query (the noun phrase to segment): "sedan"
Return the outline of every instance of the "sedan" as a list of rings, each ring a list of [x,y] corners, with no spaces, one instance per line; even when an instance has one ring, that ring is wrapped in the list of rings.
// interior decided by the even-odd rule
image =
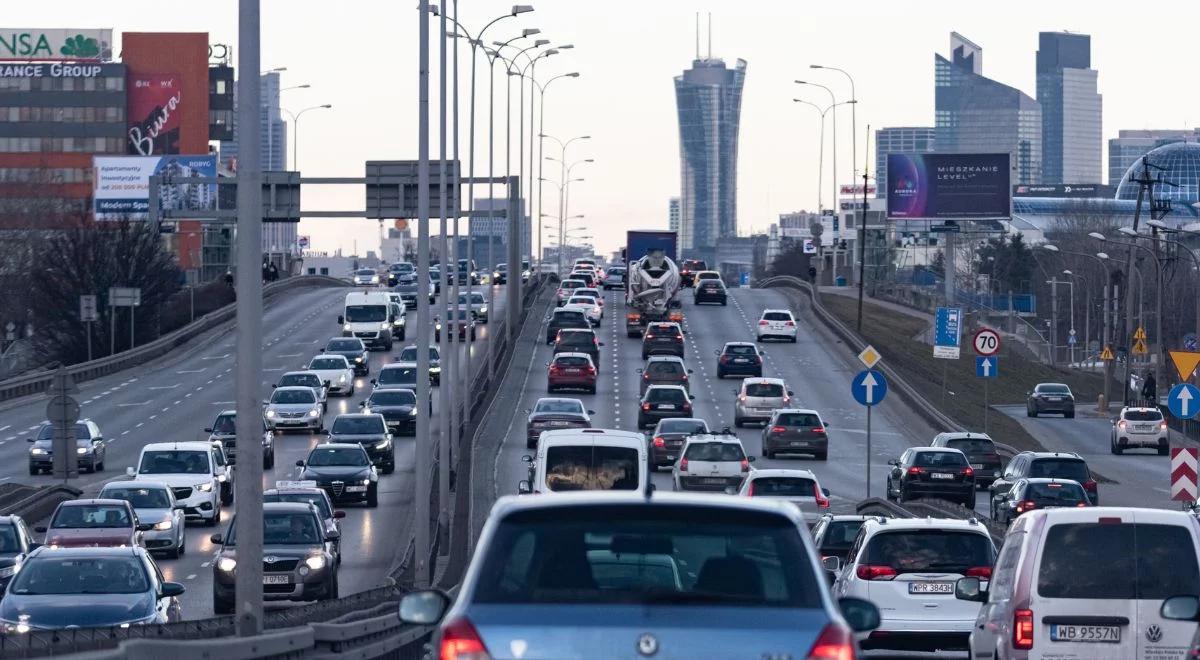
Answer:
[[[374,269],[357,269],[352,276],[352,283],[356,286],[372,286],[380,284],[380,276]]]
[[[765,351],[758,348],[755,344],[748,342],[726,342],[721,350],[714,352],[718,359],[716,374],[718,379],[722,379],[727,376],[762,377]]]
[[[1077,481],[1049,478],[1031,478],[1018,480],[1006,494],[998,498],[999,502],[993,504],[991,515],[995,521],[1009,526],[1017,517],[1036,509],[1068,507],[1072,508],[1092,506],[1088,494]]]
[[[23,518],[17,515],[5,515],[0,517],[0,593],[2,593],[15,574],[19,572],[30,552],[37,546]]]
[[[323,382],[328,384],[328,395],[338,394],[345,396],[353,395],[354,388],[354,373],[348,361],[342,355],[319,355],[312,358],[307,366],[302,368],[316,373]]]
[[[602,323],[603,312],[602,308],[596,303],[595,299],[582,296],[572,296],[567,302],[564,307],[578,308],[584,311],[588,319],[594,327],[598,327]]]
[[[1028,393],[1027,402],[1027,416],[1036,418],[1039,414],[1050,413],[1060,413],[1066,418],[1073,418],[1075,414],[1075,402],[1073,394],[1068,385],[1060,383],[1041,383]]]
[[[307,429],[319,432],[324,430],[324,409],[311,388],[300,386],[295,387],[281,387],[274,390],[270,399],[264,402],[264,422],[271,431],[279,432],[294,429]]]
[[[440,385],[441,366],[440,361],[441,357],[440,352],[440,348],[436,345],[432,345],[428,348],[429,354],[429,374],[432,385],[436,386]],[[417,348],[414,344],[403,347],[395,362],[416,364],[418,356]]]
[[[810,525],[815,524],[830,508],[830,490],[821,487],[815,474],[809,470],[789,469],[761,469],[750,471],[737,494],[748,497],[767,498],[788,502],[798,507],[803,513],[806,522]]]
[[[474,341],[476,337],[476,320],[474,315],[469,309],[461,308],[449,311],[448,320],[445,324],[448,336],[457,338],[458,342]],[[443,330],[443,321],[435,316],[435,331],[434,342],[440,342]]]
[[[358,337],[336,337],[329,340],[326,346],[320,351],[326,355],[339,355],[345,358],[352,368],[356,376],[366,376],[369,372],[369,357],[365,344]]]
[[[419,413],[415,391],[410,389],[382,389],[374,391],[366,400],[358,404],[364,413],[372,413],[382,415],[389,429],[398,435],[415,436],[416,432],[416,419]],[[429,414],[432,414],[432,400],[428,404]]]
[[[385,474],[392,474],[395,469],[395,450],[389,428],[383,416],[376,413],[360,413],[356,414],[341,414],[336,417],[330,429],[328,439],[329,443],[358,444],[366,451],[372,462]]]
[[[81,499],[61,502],[54,512],[48,525],[35,527],[35,531],[45,534],[43,544],[54,548],[77,547],[111,547],[140,545],[143,531],[151,529],[153,525],[140,525],[131,503],[117,499]]]
[[[680,455],[684,444],[690,436],[710,433],[707,424],[704,419],[690,418],[672,418],[660,420],[651,434],[650,447],[652,465],[656,468],[672,466]]]
[[[325,443],[312,448],[306,459],[298,460],[296,465],[301,468],[299,480],[315,481],[317,486],[325,490],[334,502],[360,501],[372,508],[378,507],[378,474],[367,453],[359,444],[345,444]]]
[[[696,282],[693,299],[695,305],[699,305],[703,303],[717,303],[723,306],[727,305],[727,292],[723,283],[718,279],[710,279]]]
[[[692,403],[693,398],[684,387],[669,385],[650,385],[639,401],[639,408],[637,422],[639,430],[653,425],[663,419],[679,417],[692,417],[693,408]]]
[[[570,398],[555,398],[545,397],[538,400],[532,409],[527,409],[527,449],[535,449],[542,431],[576,428],[591,428],[591,416],[595,412],[585,408],[581,400]]]
[[[88,419],[77,421],[74,427],[74,436],[71,443],[74,447],[79,471],[95,472],[103,471],[106,452],[105,440],[96,424]],[[32,445],[29,451],[29,475],[35,475],[44,470],[48,473],[53,472],[53,445],[54,427],[48,422],[43,422],[39,428],[36,437],[28,440]]]
[[[469,294],[465,293],[460,294],[458,300],[458,306],[468,308],[474,315],[479,324],[487,324],[489,319],[489,312],[487,302],[483,293],[477,291],[473,291]]]
[[[183,506],[176,501],[171,487],[161,482],[140,481],[118,481],[106,483],[99,495],[101,499],[125,500],[133,507],[138,523],[152,527],[142,532],[142,544],[148,551],[165,553],[168,557],[179,558],[186,551],[185,522]]]
[[[585,353],[568,352],[555,354],[553,360],[547,363],[547,391],[552,393],[561,389],[582,389],[591,394],[596,394],[597,370],[590,356]]]
[[[683,360],[676,356],[651,356],[647,361],[645,367],[637,370],[640,375],[640,388],[639,395],[644,394],[647,388],[651,385],[659,384],[664,385],[679,385],[690,391],[690,375],[694,371],[687,368]]]
[[[892,466],[887,479],[886,496],[888,500],[903,502],[922,496],[935,497],[958,502],[968,509],[974,509],[976,487],[974,470],[970,466],[965,455],[961,451],[947,448],[917,447],[906,450],[899,460],[891,460],[887,463]]]

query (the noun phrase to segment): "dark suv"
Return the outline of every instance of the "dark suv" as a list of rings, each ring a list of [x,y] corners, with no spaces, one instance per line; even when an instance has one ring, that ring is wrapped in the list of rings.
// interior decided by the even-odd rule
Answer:
[[[676,356],[651,356],[647,361],[645,367],[637,370],[641,377],[639,394],[644,394],[648,386],[657,384],[672,385],[679,385],[690,391],[690,382],[689,375],[694,371],[687,368],[683,360]]]
[[[960,450],[966,455],[971,466],[975,470],[976,482],[979,487],[989,486],[1000,477],[1002,469],[1002,463],[993,440],[986,434],[966,432],[948,432],[939,434],[931,442],[932,447],[946,447]]]
[[[905,451],[900,459],[888,461],[892,467],[887,479],[886,496],[888,500],[903,502],[910,499],[924,496],[935,497],[958,502],[969,509],[973,509],[975,504],[975,475],[964,453],[955,449],[926,447],[914,447]]]
[[[748,377],[762,377],[763,371],[763,356],[765,352],[752,342],[727,342],[720,351],[715,352],[718,357],[717,374],[719,379],[732,375]]]
[[[1000,498],[1008,493],[1014,483],[1023,478],[1047,478],[1066,479],[1079,482],[1087,493],[1092,505],[1099,506],[1097,482],[1092,476],[1085,460],[1075,453],[1067,452],[1041,452],[1025,451],[1012,458],[1004,470],[1001,477],[993,482],[989,488],[993,509],[999,506]]]
[[[727,305],[727,292],[725,286],[720,280],[714,279],[709,279],[696,282],[694,292],[694,304],[699,305],[702,303],[718,303],[724,306]]]
[[[644,361],[651,355],[675,355],[681,358],[684,357],[685,350],[683,332],[679,324],[668,322],[657,322],[648,324],[644,333],[641,352],[641,356]]]
[[[639,400],[639,409],[637,421],[639,430],[653,425],[662,419],[682,417],[691,418],[693,413],[692,398],[685,389],[679,386],[663,385],[651,385]]]
[[[591,330],[592,326],[584,311],[577,309],[555,309],[547,319],[545,340],[548,345],[554,343],[559,330],[568,328],[575,329],[584,329]]]
[[[573,328],[560,330],[554,342],[553,353],[584,353],[589,355],[592,359],[593,364],[598,370],[600,365],[599,354],[599,348],[604,345],[598,338],[593,330],[589,329],[579,329]]]

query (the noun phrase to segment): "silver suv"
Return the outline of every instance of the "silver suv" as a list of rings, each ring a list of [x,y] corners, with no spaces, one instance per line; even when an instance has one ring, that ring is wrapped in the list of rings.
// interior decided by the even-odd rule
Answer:
[[[788,389],[784,380],[777,378],[746,378],[738,390],[734,390],[736,395],[734,415],[736,427],[742,427],[747,423],[768,423],[776,410],[791,407],[793,392]]]

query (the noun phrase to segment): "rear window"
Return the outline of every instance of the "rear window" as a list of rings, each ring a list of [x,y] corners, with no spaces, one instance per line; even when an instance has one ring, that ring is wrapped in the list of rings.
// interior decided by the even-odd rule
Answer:
[[[1124,419],[1130,421],[1161,421],[1163,418],[1161,411],[1153,410],[1137,410],[1135,411],[1127,411],[1124,416]]]
[[[576,310],[560,310],[555,312],[551,323],[556,323],[560,324],[569,321],[580,321],[587,322],[583,312]]]
[[[789,321],[793,320],[789,312],[768,312],[763,315],[763,319],[771,321]]]
[[[1070,390],[1068,386],[1064,384],[1043,384],[1036,386],[1035,390],[1040,393],[1061,394],[1070,394]]]
[[[599,293],[594,290],[579,290],[573,295],[577,298],[585,297],[591,299],[593,301],[599,297]]]
[[[587,367],[590,363],[590,359],[582,356],[561,356],[555,359],[556,364],[562,367]]]
[[[967,464],[965,457],[961,453],[955,452],[919,452],[914,455],[913,466],[923,467],[966,466]]]
[[[1090,479],[1090,473],[1085,462],[1077,459],[1045,458],[1032,461],[1027,477],[1037,478],[1056,478],[1077,481],[1081,483]]]
[[[844,553],[850,549],[856,539],[863,521],[836,521],[830,523],[822,537],[820,549]]]
[[[559,336],[559,342],[564,345],[579,346],[594,346],[596,339],[592,333],[578,332],[562,332]]]
[[[817,427],[822,425],[817,415],[807,413],[787,413],[779,415],[774,423],[786,426]]]
[[[674,387],[656,387],[647,390],[645,401],[650,402],[667,402],[667,403],[684,401],[686,397],[683,391]]]
[[[799,477],[763,477],[754,479],[751,483],[753,496],[815,497],[815,480]]]
[[[725,354],[738,355],[753,356],[757,355],[757,349],[753,346],[743,345],[725,346]]]
[[[416,367],[395,367],[381,369],[376,382],[381,385],[404,383],[416,383]]]
[[[547,489],[555,492],[587,490],[636,490],[638,486],[639,462],[638,451],[634,448],[601,446],[553,446],[547,449],[545,479]]]
[[[701,288],[708,289],[719,289],[723,288],[722,284],[718,280],[714,279],[710,279],[705,281],[701,284]]]
[[[783,387],[779,384],[763,383],[750,383],[745,386],[745,395],[753,397],[782,397],[784,393]]]
[[[653,377],[667,377],[683,375],[684,371],[682,365],[676,362],[651,362],[646,368],[645,372]]]
[[[681,335],[681,330],[677,326],[669,324],[656,324],[651,326],[650,330],[656,335],[665,336],[665,335],[676,336]]]
[[[1037,591],[1041,596],[1049,598],[1139,600],[1161,600],[1176,594],[1200,594],[1200,571],[1195,543],[1185,526],[1127,523],[1120,524],[1072,523],[1052,525],[1046,535],[1038,573]]]
[[[962,573],[970,567],[992,567],[995,557],[995,551],[989,538],[981,533],[976,533],[934,529],[920,529],[878,533],[870,539],[864,552],[864,558],[858,563],[890,566],[899,573],[916,572],[949,572]]]
[[[1082,487],[1073,481],[1064,483],[1028,483],[1024,493],[1024,499],[1033,500],[1042,505],[1053,506],[1074,506],[1078,504],[1087,502],[1087,496]]]
[[[957,449],[965,453],[995,453],[996,449],[993,441],[986,439],[953,439],[946,442],[946,446],[950,448]]]
[[[560,288],[566,290],[570,290],[584,286],[584,282],[577,280],[565,280],[560,284]]]
[[[685,453],[685,459],[699,461],[740,461],[746,457],[740,444],[711,442],[690,443]]]
[[[669,419],[661,421],[658,427],[658,432],[663,433],[684,433],[693,434],[704,433],[708,431],[706,423],[702,420]]]

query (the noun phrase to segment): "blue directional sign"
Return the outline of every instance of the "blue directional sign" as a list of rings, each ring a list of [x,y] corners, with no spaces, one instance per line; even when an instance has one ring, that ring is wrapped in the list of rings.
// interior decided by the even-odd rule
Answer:
[[[961,308],[938,307],[935,319],[934,358],[958,359],[960,354],[960,345],[962,312]]]
[[[888,389],[887,381],[881,372],[870,370],[865,370],[858,373],[853,379],[851,388],[854,398],[860,405],[871,406],[879,404],[886,396]]]
[[[1179,419],[1190,419],[1196,416],[1200,409],[1200,388],[1190,384],[1184,383],[1173,386],[1168,395],[1168,407],[1173,416]]]
[[[1186,333],[1183,338],[1183,344],[1186,350],[1191,351],[1196,351],[1199,346],[1200,348],[1200,341],[1196,333]]]
[[[982,378],[994,378],[998,377],[998,358],[994,356],[986,356],[988,357],[976,356],[976,376]]]

